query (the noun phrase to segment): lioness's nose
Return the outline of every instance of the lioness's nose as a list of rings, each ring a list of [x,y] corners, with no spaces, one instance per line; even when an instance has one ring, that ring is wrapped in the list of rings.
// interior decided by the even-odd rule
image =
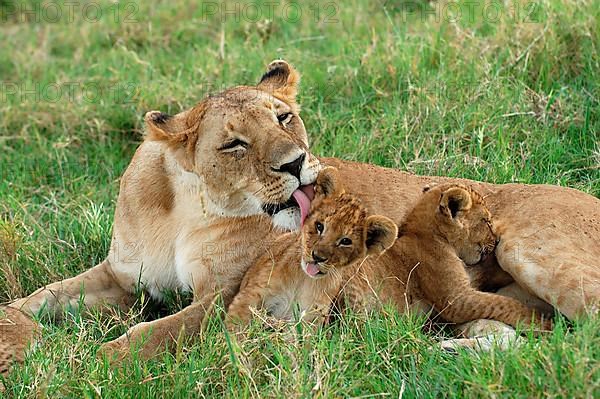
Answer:
[[[300,181],[300,175],[302,167],[306,154],[302,153],[299,157],[292,161],[287,163],[280,166],[279,171],[289,173]]]

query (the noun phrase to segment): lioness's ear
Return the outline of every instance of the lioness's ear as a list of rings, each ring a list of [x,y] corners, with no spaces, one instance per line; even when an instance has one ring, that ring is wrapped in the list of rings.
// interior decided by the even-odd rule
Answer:
[[[283,60],[274,60],[268,65],[266,73],[262,77],[257,87],[261,90],[274,94],[274,95],[282,97],[289,102],[295,103],[295,99],[297,94],[300,79],[300,75],[290,64]]]
[[[458,212],[470,209],[472,205],[472,201],[470,193],[465,188],[459,187],[452,187],[443,192],[441,196],[439,208],[441,213],[451,218],[455,218]]]
[[[343,185],[340,183],[339,173],[337,169],[333,167],[324,167],[319,173],[316,180],[315,187],[315,195],[330,196],[337,196],[341,195],[344,191]]]
[[[166,142],[173,151],[177,159],[186,171],[191,171],[195,162],[194,151],[198,135],[197,128],[198,124],[189,127],[187,121],[189,111],[185,111],[173,116],[157,111],[149,111],[145,116],[146,130],[147,128],[146,140],[161,141]]]
[[[366,237],[367,255],[378,255],[382,253],[393,245],[398,235],[398,227],[392,220],[384,216],[378,215],[371,215],[366,220]]]
[[[170,141],[181,141],[187,138],[179,133],[186,130],[185,119],[184,113],[177,114],[176,116],[166,114],[159,111],[150,111],[146,113],[144,118],[147,130],[147,138],[150,140],[163,141],[161,140]]]

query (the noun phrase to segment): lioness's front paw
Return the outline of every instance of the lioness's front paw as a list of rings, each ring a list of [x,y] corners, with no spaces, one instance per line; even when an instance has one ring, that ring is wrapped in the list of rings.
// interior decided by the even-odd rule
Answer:
[[[439,343],[441,349],[447,352],[455,353],[462,349],[472,350],[476,352],[488,352],[495,348],[501,350],[506,350],[519,344],[522,338],[516,336],[514,333],[502,334],[492,334],[484,336],[469,338],[462,338],[445,340]]]
[[[176,339],[167,331],[161,330],[153,331],[149,327],[150,323],[141,323],[129,329],[127,333],[116,339],[102,345],[98,352],[98,356],[106,356],[111,363],[119,363],[133,356],[137,358],[147,360],[163,352],[167,348],[172,347]]]

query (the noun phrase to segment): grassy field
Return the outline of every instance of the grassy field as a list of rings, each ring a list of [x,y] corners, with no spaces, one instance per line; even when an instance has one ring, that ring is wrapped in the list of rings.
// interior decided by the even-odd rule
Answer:
[[[232,85],[256,83],[268,61],[280,57],[291,61],[303,74],[300,102],[314,153],[374,163],[424,174],[457,176],[489,181],[560,184],[600,196],[600,2],[592,0],[547,0],[492,2],[437,2],[390,0],[235,2],[194,2],[186,0],[152,2],[20,2],[0,1],[0,303],[27,294],[42,285],[80,272],[102,260],[108,250],[119,178],[140,141],[143,113],[154,108],[173,113],[190,106],[207,94]],[[128,325],[146,317],[142,311],[107,319],[72,316],[61,326],[46,325],[43,341],[23,366],[15,369],[6,382],[5,397],[277,397],[600,397],[600,320],[588,320],[569,325],[559,322],[554,332],[542,338],[527,337],[521,347],[502,352],[452,355],[428,348],[440,338],[423,332],[421,320],[406,319],[391,312],[367,318],[355,316],[320,331],[303,331],[301,325],[284,332],[271,332],[255,324],[249,340],[237,342],[224,333],[219,319],[212,320],[198,343],[155,361],[114,369],[94,358],[99,344],[121,334]]]

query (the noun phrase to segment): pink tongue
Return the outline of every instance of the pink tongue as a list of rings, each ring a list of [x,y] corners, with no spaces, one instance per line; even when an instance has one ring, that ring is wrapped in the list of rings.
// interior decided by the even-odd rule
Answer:
[[[319,272],[319,270],[315,263],[308,263],[306,266],[306,273],[311,276],[313,277],[317,275]]]
[[[303,226],[305,220],[308,215],[310,208],[310,204],[313,197],[314,199],[314,190],[312,186],[301,186],[300,188],[295,190],[292,194],[293,197],[297,203],[300,209],[301,215],[301,226]]]
[[[314,198],[315,194],[314,187],[314,185],[310,184],[312,185],[304,185],[299,187],[299,189],[305,193],[311,202]]]

